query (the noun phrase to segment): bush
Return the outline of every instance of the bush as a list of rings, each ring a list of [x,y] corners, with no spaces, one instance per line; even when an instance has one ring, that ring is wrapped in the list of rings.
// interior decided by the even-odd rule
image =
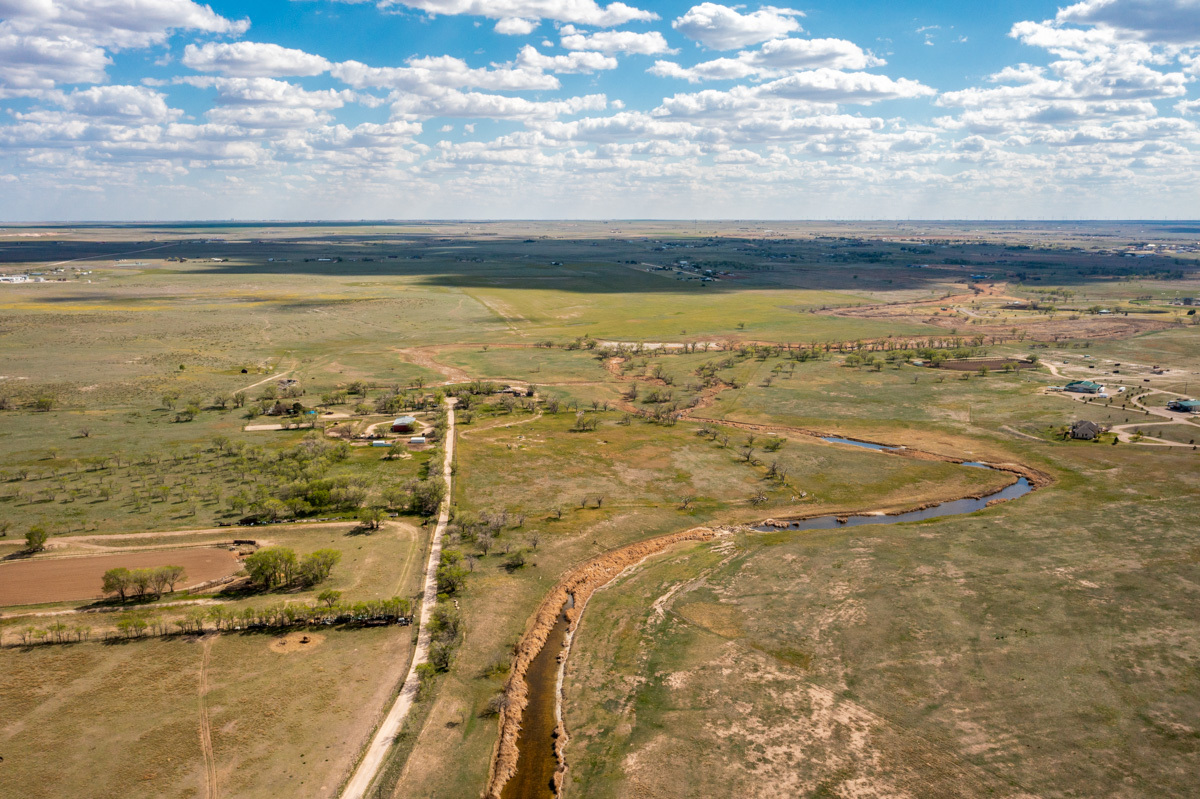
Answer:
[[[430,662],[439,672],[444,672],[448,671],[453,660],[454,646],[453,642],[445,642],[439,641],[431,644],[429,652]]]
[[[502,692],[494,695],[488,700],[483,709],[479,713],[480,717],[487,718],[495,716],[508,707],[508,697]]]
[[[423,698],[431,687],[436,677],[437,669],[433,664],[427,662],[417,666],[416,672],[418,676],[418,699]]]
[[[32,526],[25,536],[26,546],[26,550],[31,553],[39,552],[43,550],[50,536],[49,532],[40,526]]]

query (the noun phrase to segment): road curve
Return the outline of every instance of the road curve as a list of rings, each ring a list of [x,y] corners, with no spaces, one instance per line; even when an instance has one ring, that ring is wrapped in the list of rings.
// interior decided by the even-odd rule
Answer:
[[[433,536],[427,563],[420,615],[418,639],[409,670],[399,694],[374,736],[357,768],[341,793],[341,799],[363,799],[377,774],[416,698],[419,681],[417,668],[427,661],[431,642],[430,619],[437,600],[437,585],[436,574],[441,552],[443,535],[448,523],[452,488],[452,468],[455,438],[454,398],[447,398],[447,427],[443,474],[446,487],[446,497],[441,507]]]

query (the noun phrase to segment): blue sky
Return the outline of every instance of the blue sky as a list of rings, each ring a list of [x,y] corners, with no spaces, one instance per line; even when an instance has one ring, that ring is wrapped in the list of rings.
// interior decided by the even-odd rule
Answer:
[[[1200,0],[1082,0],[1078,2],[816,2],[788,5],[572,0],[302,0],[196,3],[191,0],[0,0],[0,220],[479,218],[1175,218],[1200,216],[1200,91]]]

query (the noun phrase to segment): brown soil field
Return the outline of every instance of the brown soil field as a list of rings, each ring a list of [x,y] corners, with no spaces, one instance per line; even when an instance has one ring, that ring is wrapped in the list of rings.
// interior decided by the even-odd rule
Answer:
[[[190,586],[231,575],[240,568],[240,562],[234,553],[224,549],[210,548],[190,548],[95,556],[36,559],[0,564],[0,606],[96,599],[102,598],[102,576],[107,570],[119,567],[132,569],[169,565],[184,566],[187,574],[186,584]]]
[[[325,641],[326,636],[318,633],[300,632],[295,632],[277,637],[268,645],[272,652],[287,654],[315,648]]]
[[[961,371],[974,371],[986,366],[989,370],[996,371],[1002,370],[1005,366],[1010,364],[1016,369],[1035,369],[1039,364],[1021,360],[995,358],[997,359],[980,359],[948,360],[944,362],[937,368]]]

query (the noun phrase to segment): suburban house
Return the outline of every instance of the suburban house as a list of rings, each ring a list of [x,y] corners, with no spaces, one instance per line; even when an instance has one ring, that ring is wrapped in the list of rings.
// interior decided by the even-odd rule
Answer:
[[[1169,402],[1166,409],[1170,410],[1191,413],[1200,413],[1200,401],[1189,399],[1176,399]]]
[[[394,420],[391,427],[391,431],[395,433],[408,432],[412,432],[415,428],[417,421],[413,416],[403,416]]]
[[[1081,380],[1068,383],[1064,388],[1065,391],[1078,393],[1095,394],[1103,393],[1104,388],[1102,385],[1089,380]]]
[[[1102,431],[1101,426],[1089,420],[1080,420],[1072,423],[1070,429],[1070,434],[1071,438],[1081,440],[1095,440]]]

